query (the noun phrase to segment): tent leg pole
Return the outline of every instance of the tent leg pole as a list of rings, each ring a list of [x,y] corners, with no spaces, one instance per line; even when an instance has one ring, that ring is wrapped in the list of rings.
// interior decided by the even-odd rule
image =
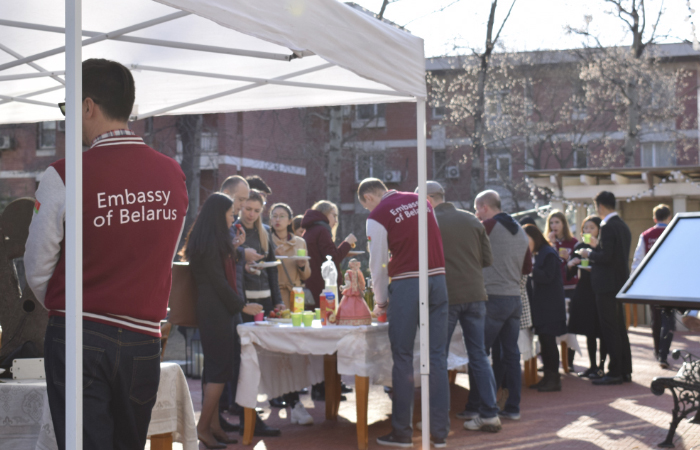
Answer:
[[[430,368],[428,282],[428,254],[427,241],[428,237],[427,194],[426,188],[427,178],[426,123],[426,99],[417,99],[417,145],[419,200],[419,288],[420,310],[419,322],[420,326],[420,363],[421,385],[422,445],[423,450],[430,450],[430,401],[429,380]]]
[[[82,269],[83,265],[82,250],[82,51],[82,0],[65,0],[66,46],[66,131],[65,139],[66,171],[66,221],[65,225],[66,275],[66,403],[66,449],[79,450],[83,448],[83,400],[82,285]]]

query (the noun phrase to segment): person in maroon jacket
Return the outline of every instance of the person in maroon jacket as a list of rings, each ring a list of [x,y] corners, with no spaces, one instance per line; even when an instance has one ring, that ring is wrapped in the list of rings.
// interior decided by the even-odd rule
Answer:
[[[353,233],[349,234],[341,244],[336,246],[334,242],[335,232],[338,222],[338,210],[335,204],[324,200],[316,203],[310,209],[305,212],[301,225],[305,229],[303,237],[307,244],[307,254],[310,258],[309,263],[311,275],[306,281],[306,286],[312,293],[317,307],[319,307],[319,297],[325,285],[321,272],[321,266],[326,260],[326,255],[331,256],[339,275],[338,286],[344,284],[340,269],[341,263],[357,240]]]
[[[83,62],[82,69],[82,111],[83,144],[90,148],[82,154],[83,174],[83,440],[85,449],[143,449],[158,389],[160,373],[160,321],[165,318],[171,284],[172,263],[183,226],[188,204],[185,176],[176,161],[150,148],[127,127],[135,96],[134,79],[127,68],[118,63],[102,59],[90,59]],[[64,222],[66,210],[65,163],[63,159],[51,165],[43,175],[36,193],[35,211],[30,227],[24,258],[28,283],[37,298],[44,303],[50,317],[45,338],[45,367],[49,404],[58,446],[65,449],[66,366],[65,323],[66,295]]]
[[[654,343],[654,354],[661,367],[665,369],[670,367],[667,358],[673,338],[675,329],[675,317],[673,309],[653,305],[651,306],[652,316],[652,335]],[[660,236],[661,236],[672,219],[672,215],[670,207],[664,204],[659,204],[653,210],[653,216],[654,226],[646,230],[641,234],[635,251],[631,268],[632,272],[640,265],[645,256],[651,249]]]

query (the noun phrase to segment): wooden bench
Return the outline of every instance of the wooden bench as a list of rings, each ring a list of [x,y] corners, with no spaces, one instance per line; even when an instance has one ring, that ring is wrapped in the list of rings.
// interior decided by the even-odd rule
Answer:
[[[682,356],[684,362],[675,377],[657,377],[652,381],[651,390],[655,395],[663,395],[665,389],[669,390],[673,396],[674,402],[674,406],[672,412],[672,419],[666,439],[661,443],[657,445],[662,448],[674,448],[673,439],[677,427],[680,421],[695,413],[695,415],[689,423],[700,424],[700,359],[696,356],[687,352],[683,357],[680,350],[674,350],[672,354],[673,359],[678,359]]]

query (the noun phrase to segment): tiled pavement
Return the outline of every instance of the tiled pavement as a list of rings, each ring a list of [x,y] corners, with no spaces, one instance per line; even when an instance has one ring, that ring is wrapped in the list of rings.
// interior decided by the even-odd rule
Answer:
[[[670,376],[676,371],[660,369],[652,356],[652,341],[649,328],[630,328],[634,367],[633,382],[617,386],[593,386],[587,381],[572,374],[562,376],[563,390],[557,393],[541,393],[525,388],[521,399],[522,418],[519,422],[508,421],[503,423],[503,430],[496,434],[466,431],[462,427],[463,421],[455,418],[454,414],[462,409],[467,395],[467,376],[460,374],[451,391],[451,431],[448,437],[448,448],[461,449],[549,449],[553,450],[576,449],[586,450],[605,449],[615,450],[656,448],[656,444],[664,440],[671,417],[672,397],[667,393],[660,397],[652,394],[649,387],[654,376]],[[303,402],[316,421],[313,427],[291,426],[285,410],[270,409],[265,401],[259,402],[265,411],[263,416],[268,424],[282,429],[282,437],[253,440],[254,450],[334,449],[356,450],[355,413],[354,395],[350,394],[347,401],[341,403],[338,422],[325,422],[324,417],[325,405],[321,402],[313,402],[308,395],[302,397]],[[390,431],[391,402],[380,387],[371,387],[369,404],[369,428],[370,448],[384,448],[376,444],[376,438]],[[700,449],[700,426],[683,422],[678,428],[675,441],[676,449]],[[700,336],[690,334],[676,333],[673,348],[683,348],[700,355]],[[195,409],[199,409],[201,392],[199,380],[189,380]],[[580,338],[583,356],[576,355],[576,370],[584,370],[588,364],[584,338]],[[414,448],[420,448],[420,431],[414,432]],[[419,405],[416,404],[415,422],[419,420]],[[243,448],[241,444],[229,445],[228,449]]]

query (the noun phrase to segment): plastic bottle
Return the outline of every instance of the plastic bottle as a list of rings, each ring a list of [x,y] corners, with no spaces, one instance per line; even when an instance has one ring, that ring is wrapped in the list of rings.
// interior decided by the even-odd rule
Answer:
[[[337,281],[338,277],[338,273],[334,263],[331,256],[327,254],[326,258],[326,262],[323,263],[321,267],[322,276],[325,282],[324,294],[329,292],[333,294],[334,304],[333,310],[337,313],[338,301],[337,303],[338,296]],[[330,300],[329,296],[326,295],[327,299]]]

